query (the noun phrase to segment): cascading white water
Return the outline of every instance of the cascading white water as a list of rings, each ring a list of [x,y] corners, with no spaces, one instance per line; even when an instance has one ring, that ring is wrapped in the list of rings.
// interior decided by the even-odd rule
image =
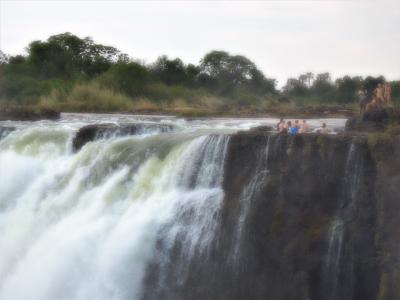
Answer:
[[[229,137],[224,135],[164,134],[145,136],[122,137],[95,141],[86,145],[75,155],[71,150],[71,141],[74,131],[69,128],[60,129],[36,128],[15,131],[0,142],[0,250],[0,299],[138,299],[149,260],[153,260],[160,255],[155,244],[161,238],[166,250],[179,237],[183,238],[184,256],[189,257],[196,251],[205,251],[210,240],[223,196],[221,185],[223,177],[223,165]]]

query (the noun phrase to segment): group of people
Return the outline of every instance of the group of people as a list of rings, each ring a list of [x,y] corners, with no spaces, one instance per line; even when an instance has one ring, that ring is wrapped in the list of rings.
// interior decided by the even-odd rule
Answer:
[[[310,132],[309,126],[306,120],[302,120],[301,124],[299,120],[295,120],[293,124],[290,120],[286,122],[282,117],[278,123],[277,122],[276,128],[279,133],[287,133],[295,135],[295,134],[302,133],[306,133]],[[315,132],[321,133],[326,134],[324,133],[329,133],[326,123],[323,123],[321,127],[315,129]]]
[[[375,110],[379,108],[390,106],[392,105],[391,92],[391,86],[387,83],[383,84],[379,83],[375,89],[372,95],[369,95],[367,91],[363,90],[359,92],[360,102],[360,113],[368,112]]]

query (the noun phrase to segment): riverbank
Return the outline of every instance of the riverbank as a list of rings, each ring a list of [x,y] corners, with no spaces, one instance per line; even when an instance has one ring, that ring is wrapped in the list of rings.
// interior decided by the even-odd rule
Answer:
[[[131,110],[114,111],[97,111],[85,110],[81,111],[73,110],[60,110],[56,108],[52,108],[39,106],[16,106],[0,107],[0,121],[10,120],[29,121],[34,121],[44,119],[54,120],[59,119],[61,112],[82,113],[136,114],[143,115],[160,115],[190,118],[221,117],[252,118],[250,117],[258,118],[262,117],[277,118],[281,117],[290,118],[348,118],[356,116],[358,111],[353,107],[345,107],[336,105],[310,106],[295,107],[288,105],[277,105],[274,107],[267,108],[247,107],[226,107],[222,109],[191,107],[164,107],[160,106],[136,108]]]
[[[235,107],[218,110],[203,108],[179,107],[175,108],[155,109],[137,109],[127,113],[151,115],[154,114],[170,115],[182,117],[278,117],[309,118],[333,117],[344,118],[352,117],[357,115],[357,110],[352,107],[346,107],[331,105],[333,106],[304,106],[300,107],[282,106],[277,105],[277,106],[265,109],[252,107],[253,108],[245,108]]]
[[[27,121],[50,120],[58,120],[60,117],[60,111],[48,108],[43,108],[35,106],[8,106],[6,107],[0,107],[0,121]]]

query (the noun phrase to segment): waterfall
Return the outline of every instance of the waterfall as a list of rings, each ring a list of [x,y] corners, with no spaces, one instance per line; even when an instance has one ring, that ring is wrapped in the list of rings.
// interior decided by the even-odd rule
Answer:
[[[163,272],[167,267],[175,246],[179,242],[181,262],[177,268],[180,280],[184,280],[186,264],[194,255],[206,255],[217,221],[223,194],[221,186],[226,150],[230,136],[220,135],[161,134],[149,136],[114,137],[95,141],[87,144],[76,154],[71,151],[71,142],[74,132],[69,128],[58,129],[34,128],[19,131],[9,135],[0,142],[0,230],[4,233],[0,237],[0,299],[140,299],[144,281],[151,265],[158,264],[160,271],[159,284],[163,283],[168,274]]]
[[[147,293],[143,299],[174,299],[174,287],[187,285],[188,278],[195,268],[193,264],[194,258],[201,260],[205,263],[209,256],[209,251],[219,224],[220,210],[224,194],[221,187],[226,150],[229,140],[229,136],[209,136],[199,139],[190,146],[186,154],[190,158],[179,174],[181,178],[179,182],[182,189],[186,191],[179,202],[174,206],[174,217],[165,222],[157,234],[156,254],[149,267],[148,279],[151,287],[146,289]]]
[[[341,299],[338,293],[339,283],[340,270],[340,265],[342,254],[343,247],[344,229],[344,225],[342,220],[337,219],[332,222],[328,235],[329,239],[328,249],[324,269],[324,290],[326,299],[333,300],[337,300]]]
[[[324,299],[329,300],[374,299],[380,277],[376,235],[375,166],[370,156],[366,138],[341,135],[281,135],[256,130],[245,133],[240,122],[230,125],[230,120],[171,122],[175,130],[166,132],[162,130],[122,132],[85,137],[77,148],[72,147],[79,133],[88,125],[109,130],[108,116],[98,120],[67,120],[51,123],[6,123],[14,129],[0,139],[0,277],[0,300],[101,299],[164,300],[187,299]],[[127,123],[120,128],[130,128]]]
[[[255,196],[266,183],[267,178],[268,174],[268,161],[270,144],[271,136],[266,136],[266,145],[263,151],[258,152],[255,159],[257,163],[256,167],[254,171],[253,175],[249,181],[244,187],[240,196],[240,212],[238,221],[236,227],[236,232],[234,236],[234,249],[232,253],[231,258],[236,262],[239,257],[240,247],[242,243],[242,238],[245,225],[250,210],[252,206],[252,202]]]
[[[341,195],[336,218],[331,223],[328,235],[329,240],[324,269],[324,290],[326,294],[326,299],[332,300],[347,299],[352,299],[353,293],[353,278],[352,274],[353,270],[353,238],[351,232],[351,224],[357,216],[358,201],[362,199],[361,191],[362,177],[364,165],[364,157],[359,144],[354,139],[350,144],[347,153],[347,157],[345,161]]]

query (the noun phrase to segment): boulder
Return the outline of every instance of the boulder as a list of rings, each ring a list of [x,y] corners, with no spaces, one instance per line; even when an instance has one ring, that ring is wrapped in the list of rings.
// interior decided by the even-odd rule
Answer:
[[[168,132],[173,130],[173,126],[168,124],[141,123],[132,123],[130,124],[93,124],[85,126],[80,128],[73,140],[73,150],[77,151],[83,147],[86,143],[97,139],[101,139],[108,138],[116,136],[122,136],[133,135],[156,132]]]

